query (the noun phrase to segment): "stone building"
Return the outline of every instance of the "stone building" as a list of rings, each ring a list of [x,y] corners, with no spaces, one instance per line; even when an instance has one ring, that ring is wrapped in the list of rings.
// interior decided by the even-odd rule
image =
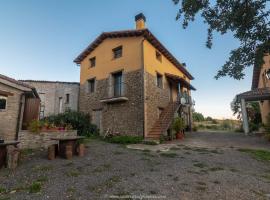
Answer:
[[[246,108],[246,102],[252,101],[256,101],[259,102],[260,106],[261,115],[262,121],[265,125],[267,122],[267,118],[270,113],[270,55],[266,54],[264,57],[264,65],[260,66],[255,65],[253,71],[253,76],[251,90],[237,95],[237,99],[241,104],[241,109],[243,121],[243,126],[245,133],[249,132],[248,118]]]
[[[36,88],[41,100],[40,113],[40,118],[41,118],[54,114],[62,113],[63,112],[67,109],[69,109],[77,111],[78,109],[79,84],[80,83],[72,82],[68,82],[50,81],[28,80],[23,80],[21,81]]]
[[[38,94],[35,89],[35,88],[22,82],[16,80],[0,74],[0,138],[6,140],[17,140],[19,132],[22,129],[23,125],[28,123],[32,120],[38,118],[39,110],[39,106],[40,100]]]
[[[190,129],[192,124],[191,109],[191,90],[196,90],[190,83],[193,78],[186,68],[185,64],[181,64],[160,42],[145,26],[146,17],[142,14],[135,16],[136,26],[136,30],[131,30],[108,32],[104,32],[97,38],[73,61],[80,66],[80,87],[79,110],[88,113],[92,116],[92,120],[100,129],[102,133],[116,133],[128,135],[138,135],[150,138],[157,139],[163,134],[167,134],[174,116],[178,114],[184,117]]]

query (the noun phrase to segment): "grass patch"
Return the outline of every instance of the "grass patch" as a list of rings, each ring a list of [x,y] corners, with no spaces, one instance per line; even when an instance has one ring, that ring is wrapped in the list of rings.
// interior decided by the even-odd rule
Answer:
[[[47,172],[53,169],[53,166],[49,165],[45,166],[36,165],[38,166],[33,167],[33,170],[37,172],[38,171],[43,172]]]
[[[0,188],[0,194],[6,193],[7,192],[5,188],[1,187]]]
[[[32,183],[29,187],[29,192],[32,193],[39,193],[41,190],[42,185],[41,182],[36,181]]]
[[[104,164],[94,169],[93,172],[100,173],[107,170],[111,168],[111,165],[109,164]]]
[[[70,188],[67,188],[66,192],[71,193],[77,192],[75,191],[77,190],[73,187],[68,187]]]
[[[118,151],[114,151],[113,154],[115,155],[119,155],[124,154],[124,152]]]
[[[165,153],[160,153],[161,156],[166,157],[173,158],[177,157],[177,154],[172,152],[166,152],[168,153],[163,152]]]
[[[263,161],[270,161],[270,151],[265,150],[261,150],[245,149],[238,149],[238,151],[247,153],[253,156],[255,159]]]
[[[158,145],[158,142],[154,141],[144,141],[141,143],[148,145]]]
[[[204,182],[198,181],[197,184],[202,186],[206,186],[206,183]]]
[[[110,138],[104,139],[107,141],[111,143],[124,144],[134,144],[141,143],[143,141],[143,137],[137,136],[130,136],[124,135],[122,136],[114,136]]]
[[[48,181],[48,177],[46,176],[42,176],[40,177],[35,181],[40,182],[47,182]]]
[[[204,191],[208,188],[201,186],[197,186],[196,189],[200,191]]]
[[[181,150],[181,148],[177,147],[174,147],[170,148],[170,150]]]
[[[144,149],[143,152],[152,152],[148,149]]]
[[[192,165],[195,167],[202,168],[208,167],[207,166],[207,165],[203,163],[196,163]]]
[[[230,171],[233,172],[238,172],[240,171],[234,168],[230,168]]]
[[[73,170],[66,172],[66,175],[69,177],[78,177],[80,174],[81,173],[77,170]]]
[[[211,167],[213,168],[209,168],[209,170],[214,172],[217,171],[221,171],[225,169],[221,167]]]

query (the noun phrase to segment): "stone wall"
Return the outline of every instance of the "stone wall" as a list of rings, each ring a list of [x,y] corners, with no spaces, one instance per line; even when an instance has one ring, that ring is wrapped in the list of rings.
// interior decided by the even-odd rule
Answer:
[[[1,110],[0,113],[0,138],[2,138],[6,140],[15,140],[16,136],[16,130],[18,118],[19,107],[21,95],[23,92],[21,91],[8,86],[0,83],[0,90],[6,91],[11,93],[14,95],[12,96],[8,96],[7,99],[7,107],[5,110]],[[24,104],[22,106],[22,111],[23,113]],[[21,118],[22,120],[22,116],[21,114]],[[23,99],[21,100],[24,100],[24,96]]]
[[[80,93],[79,110],[88,113],[92,116],[96,109],[101,111],[101,121],[102,129],[104,132],[109,129],[114,132],[118,132],[125,135],[143,135],[144,118],[143,103],[143,74],[141,69],[135,71],[126,73],[123,70],[124,92],[124,96],[128,98],[128,101],[123,102],[105,103],[100,102],[101,99],[105,99],[109,97],[110,90],[109,83],[109,78],[101,80],[96,80],[96,89],[94,93],[87,93],[87,85],[80,85]]]
[[[44,116],[48,116],[52,114],[58,114],[60,109],[59,108],[59,98],[62,97],[62,111],[65,111],[65,109],[69,108],[72,110],[78,110],[78,105],[79,87],[79,83],[65,82],[61,82],[39,81],[32,81],[28,80],[30,81],[22,81],[34,87],[35,87],[41,99],[41,103],[45,106],[44,112]],[[69,103],[66,103],[66,94],[69,94]]]
[[[49,145],[57,143],[58,142],[50,139],[52,138],[66,136],[77,136],[77,131],[52,131],[37,133],[33,133],[29,131],[25,130],[26,131],[20,131],[19,134],[19,139],[18,139],[20,142],[19,147],[23,149],[27,149],[28,148],[32,149],[39,148],[47,148]]]
[[[145,136],[150,131],[156,121],[158,120],[159,116],[159,108],[166,108],[168,105],[170,101],[170,93],[169,86],[167,82],[163,76],[163,88],[159,88],[156,83],[156,77],[147,72],[145,72]]]

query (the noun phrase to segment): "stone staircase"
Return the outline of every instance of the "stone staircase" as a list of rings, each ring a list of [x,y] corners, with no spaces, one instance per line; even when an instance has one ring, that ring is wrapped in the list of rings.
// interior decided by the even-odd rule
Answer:
[[[160,115],[159,119],[157,120],[152,128],[146,137],[147,140],[159,140],[160,136],[166,132],[170,126],[174,118],[174,113],[179,109],[180,105],[180,103],[178,102],[172,102],[168,104],[168,105],[162,112]]]

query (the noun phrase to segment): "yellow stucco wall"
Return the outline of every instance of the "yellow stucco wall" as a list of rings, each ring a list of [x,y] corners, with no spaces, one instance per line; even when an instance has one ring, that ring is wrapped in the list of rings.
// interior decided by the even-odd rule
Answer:
[[[189,78],[185,76],[183,72],[182,72],[164,56],[162,54],[162,61],[160,62],[156,57],[156,48],[150,43],[146,40],[144,42],[144,61],[145,71],[149,73],[154,76],[158,75],[156,74],[158,73],[162,75],[163,77],[164,88],[165,87],[169,87],[169,84],[166,78],[165,77],[165,73],[169,73],[172,74],[185,78],[186,82],[190,82]],[[173,98],[175,101],[177,94],[177,89],[174,85],[173,90]],[[190,90],[189,92],[186,88],[182,88],[182,91],[185,90],[190,94]]]
[[[265,71],[265,70],[270,68],[270,55],[264,57],[264,62],[265,62],[261,69],[259,81],[258,86],[258,88],[269,87],[270,87],[270,80],[266,79],[265,75],[263,74]],[[262,103],[261,101],[260,105],[262,118],[263,123],[266,123],[267,116],[270,112],[270,101],[266,101],[266,100]]]
[[[126,72],[134,71],[142,68],[142,60],[141,41],[144,39],[141,37],[127,37],[125,38],[112,38],[114,39],[109,38],[105,39],[98,47],[81,62],[80,79],[81,84],[83,84],[89,79],[94,77],[98,80],[108,78],[109,74],[118,70],[122,70],[122,69]],[[123,49],[123,53],[121,58],[114,59],[112,49],[122,45]],[[90,66],[89,59],[96,56],[96,66],[91,69]]]
[[[166,57],[162,55],[162,62],[156,59],[156,51],[155,47],[150,44],[146,39],[144,42],[144,59],[145,63],[144,63],[146,71],[155,76],[156,76],[156,72],[157,72],[163,75],[166,73],[168,73],[183,77],[184,77],[184,74],[169,61]],[[190,81],[186,76],[186,80],[189,82]]]

